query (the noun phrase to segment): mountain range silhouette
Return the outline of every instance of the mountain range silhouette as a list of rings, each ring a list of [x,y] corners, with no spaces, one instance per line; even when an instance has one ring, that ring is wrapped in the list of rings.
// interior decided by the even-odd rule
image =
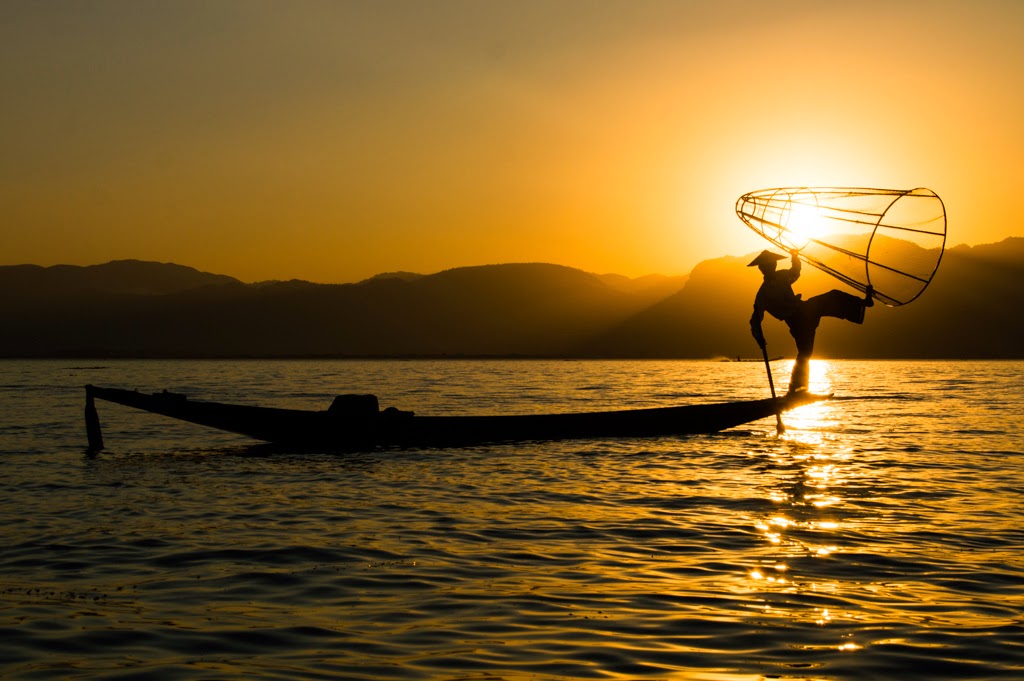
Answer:
[[[508,357],[651,358],[728,358],[760,356],[748,326],[752,302],[761,278],[746,256],[704,260],[685,277],[598,275],[554,264],[522,263],[457,268],[426,275],[407,272],[384,273],[355,284],[319,284],[296,280],[246,284],[228,276],[202,272],[182,265],[128,260],[84,267],[20,265],[0,267],[0,295],[5,302],[4,333],[0,335],[0,358]],[[1024,237],[1013,237],[996,244],[948,248],[933,282],[919,299],[904,307],[871,307],[863,327],[826,319],[819,330],[816,355],[837,358],[1024,358],[1024,322],[1018,311],[1024,307]],[[842,285],[814,268],[806,267],[795,287],[805,298]],[[771,320],[764,323],[770,354],[792,356],[795,350],[784,324]]]

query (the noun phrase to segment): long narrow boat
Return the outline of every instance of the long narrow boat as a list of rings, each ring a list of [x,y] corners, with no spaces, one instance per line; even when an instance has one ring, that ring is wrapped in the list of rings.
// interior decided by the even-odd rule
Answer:
[[[318,411],[229,404],[193,400],[177,393],[148,393],[87,385],[85,416],[90,450],[98,451],[104,448],[95,399],[103,400],[272,443],[344,450],[355,450],[379,447],[442,447],[504,442],[707,434],[762,419],[805,404],[826,399],[830,396],[802,393],[779,398],[626,410],[530,415],[425,416],[390,408],[380,411],[374,395],[344,395],[337,397],[328,410]]]

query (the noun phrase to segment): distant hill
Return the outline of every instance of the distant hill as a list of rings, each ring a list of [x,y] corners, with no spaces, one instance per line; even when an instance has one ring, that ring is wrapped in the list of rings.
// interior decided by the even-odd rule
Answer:
[[[181,266],[152,263],[113,263],[89,268],[11,267],[0,273],[0,295],[20,302],[7,310],[9,332],[0,336],[0,357],[192,357],[564,355],[610,325],[619,322],[684,284],[684,278],[654,277],[632,286],[627,279],[609,284],[606,278],[554,264],[511,264],[458,268],[430,275],[403,273],[373,277],[356,284],[328,285],[297,281],[243,284],[231,278],[199,273]],[[160,271],[168,283],[158,286]],[[176,279],[186,273],[191,280]],[[122,271],[122,278],[108,276]]]
[[[205,273],[189,267],[168,263],[158,263],[133,260],[121,260],[93,266],[60,265],[45,267],[34,265],[0,266],[0,290],[14,294],[7,300],[13,303],[49,298],[64,299],[108,295],[164,295],[212,285],[218,285],[241,282],[229,276]]]
[[[926,358],[1024,358],[1024,317],[1020,313],[1024,306],[1024,238],[1017,237],[995,244],[952,248],[945,253],[935,279],[921,297],[910,304],[897,308],[882,308],[870,318],[870,330],[860,342],[850,336],[832,332],[827,337],[830,351],[839,356],[856,355],[868,357],[887,357],[893,352]]]
[[[398,279],[404,281],[413,281],[422,278],[424,275],[416,273],[404,271],[396,271],[394,272],[380,273],[366,280],[366,282],[390,279]]]
[[[621,291],[633,294],[640,294],[649,298],[652,303],[675,293],[681,289],[687,280],[687,276],[680,276],[648,275],[635,278],[631,278],[616,274],[605,274],[598,277],[611,287]]]
[[[997,244],[947,249],[934,280],[920,298],[907,305],[894,308],[878,305],[868,310],[865,323],[861,327],[834,319],[824,318],[817,335],[815,351],[818,356],[856,358],[1024,358],[1024,318],[1017,311],[1024,307],[1024,238],[1014,237]],[[596,357],[756,357],[760,353],[748,330],[753,298],[762,280],[757,270],[746,266],[753,254],[740,258],[728,257],[702,262],[693,270],[684,289],[613,327],[585,343],[575,354]],[[806,265],[794,289],[807,297],[843,286],[831,277]],[[771,353],[792,356],[796,350],[784,324],[768,317],[763,325]]]
[[[753,254],[702,261],[687,277],[644,277],[633,279],[611,274],[598,275],[559,265],[528,263],[457,268],[429,275],[401,272],[379,275],[355,284],[329,285],[295,281],[252,284],[174,264],[120,261],[89,267],[0,266],[0,296],[5,302],[0,357],[267,357],[550,356],[636,358],[756,357],[759,351],[750,336],[748,321],[760,274],[746,266]],[[822,357],[880,358],[1024,358],[1024,319],[1016,312],[1024,306],[1024,238],[1010,238],[996,245],[948,248],[932,286],[915,302],[895,309],[876,304],[862,327],[827,318],[820,327],[816,351]],[[793,343],[781,321],[767,320],[764,324],[771,354],[793,355]],[[795,288],[807,297],[842,285],[809,266]]]
[[[754,295],[760,283],[760,273],[745,266],[751,256],[720,258],[699,263],[690,274],[684,288],[587,340],[574,354],[593,357],[646,358],[671,358],[678,357],[707,358],[750,354],[748,321]]]

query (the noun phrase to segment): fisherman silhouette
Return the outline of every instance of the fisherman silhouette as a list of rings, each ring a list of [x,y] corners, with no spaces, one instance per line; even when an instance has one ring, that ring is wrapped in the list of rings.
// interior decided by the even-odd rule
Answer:
[[[833,290],[803,301],[801,294],[794,294],[792,286],[800,276],[801,264],[797,250],[790,251],[792,264],[790,269],[777,270],[778,261],[784,257],[765,249],[748,266],[757,266],[763,275],[764,280],[755,297],[753,313],[750,320],[751,333],[763,351],[766,343],[761,327],[765,312],[786,323],[796,343],[797,355],[790,381],[789,393],[807,390],[809,361],[813,350],[816,331],[822,317],[835,317],[859,324],[863,323],[866,308],[873,306],[873,288],[868,285],[863,299],[839,290]]]

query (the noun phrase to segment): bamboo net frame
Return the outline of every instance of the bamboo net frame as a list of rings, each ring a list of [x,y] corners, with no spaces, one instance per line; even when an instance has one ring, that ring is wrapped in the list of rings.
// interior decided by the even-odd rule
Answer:
[[[803,261],[833,276],[862,293],[871,285],[876,299],[891,307],[906,304],[921,295],[936,273],[945,247],[946,233],[945,205],[934,191],[924,188],[901,190],[867,188],[802,187],[766,189],[745,194],[736,201],[736,213],[742,221],[778,248],[788,251],[796,249]]]

